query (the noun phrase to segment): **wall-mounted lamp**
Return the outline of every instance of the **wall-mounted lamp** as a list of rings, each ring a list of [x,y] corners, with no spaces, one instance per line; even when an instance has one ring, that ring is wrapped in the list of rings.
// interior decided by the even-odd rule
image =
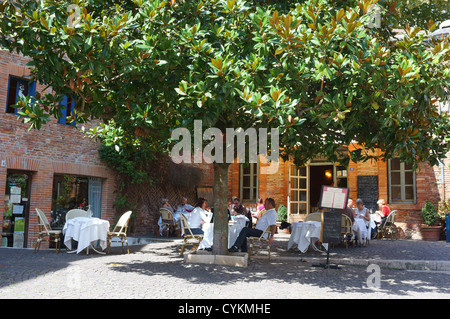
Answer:
[[[325,172],[325,176],[327,179],[331,179],[332,178],[332,174],[331,171],[327,170]]]

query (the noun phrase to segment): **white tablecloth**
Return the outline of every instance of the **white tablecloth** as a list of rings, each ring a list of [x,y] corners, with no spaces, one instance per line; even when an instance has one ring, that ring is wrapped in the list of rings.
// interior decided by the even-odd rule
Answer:
[[[99,241],[100,246],[104,250],[107,246],[107,234],[109,230],[110,226],[109,221],[96,218],[81,217],[77,217],[67,221],[64,226],[63,230],[64,238],[64,244],[70,249],[72,249],[71,244],[72,239],[78,241],[77,252],[78,253],[84,249],[89,247],[93,242]]]
[[[291,249],[294,244],[296,244],[298,249],[303,253],[306,252],[311,242],[311,240],[316,241],[320,239],[321,222],[313,221],[308,221],[306,222],[296,222],[292,223],[291,228],[291,235],[288,244],[288,249]]]
[[[245,223],[249,220],[245,217],[246,218],[239,218],[234,221],[230,221],[228,224],[228,248],[230,248],[234,243],[239,235],[240,231],[245,227]],[[213,233],[214,223],[206,223],[201,227],[204,232],[204,236],[202,241],[199,246],[199,249],[203,249],[211,247],[213,244]]]
[[[367,237],[368,239],[368,234],[366,226],[364,219],[360,218],[355,218],[354,224],[353,224],[352,228],[355,236],[359,243],[363,243],[363,242]]]

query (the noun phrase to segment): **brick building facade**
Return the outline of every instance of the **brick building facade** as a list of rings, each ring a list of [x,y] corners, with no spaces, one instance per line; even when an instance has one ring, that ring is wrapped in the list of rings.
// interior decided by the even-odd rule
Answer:
[[[95,215],[108,220],[113,224],[115,212],[113,207],[115,192],[114,174],[99,160],[98,151],[100,145],[88,138],[73,125],[54,118],[39,130],[28,130],[29,126],[18,120],[14,109],[9,107],[20,90],[41,92],[45,87],[28,82],[29,71],[26,66],[27,58],[0,50],[0,195],[6,199],[0,202],[0,225],[3,225],[1,236],[2,246],[23,247],[34,247],[38,232],[38,219],[35,208],[41,208],[56,227],[63,225],[64,213],[69,209],[83,204],[82,201],[94,202],[97,211]],[[25,222],[24,229],[18,228],[20,218]],[[56,210],[63,213],[55,216]],[[92,198],[87,198],[90,193]]]
[[[350,197],[354,199],[361,198],[365,201],[366,206],[374,211],[379,209],[375,202],[379,199],[384,199],[390,208],[397,211],[396,224],[403,229],[406,238],[420,239],[421,209],[427,200],[431,200],[437,209],[438,201],[450,199],[450,159],[445,159],[442,166],[432,167],[424,163],[420,164],[418,169],[414,172],[406,165],[397,160],[385,161],[350,162],[347,168],[318,158],[307,165],[298,169],[292,162],[284,162],[280,160],[278,170],[275,174],[265,175],[259,173],[263,164],[254,164],[254,170],[245,167],[237,163],[231,164],[229,168],[228,187],[229,197],[235,196],[240,198],[247,207],[255,207],[255,200],[259,197],[265,198],[270,197],[274,198],[278,206],[283,203],[288,209],[288,218],[290,222],[303,220],[306,215],[316,209],[320,194],[321,185],[331,185],[339,187],[348,187],[350,191]],[[255,187],[253,192],[245,194],[242,190],[246,187]],[[254,182],[249,183],[249,179],[244,180],[249,173]],[[367,195],[367,185],[371,187]]]
[[[61,227],[61,216],[55,216],[55,211],[63,206],[67,209],[80,204],[77,192],[85,185],[85,191],[82,195],[86,195],[86,184],[100,186],[102,195],[97,200],[97,215],[114,223],[115,176],[98,157],[99,144],[87,138],[72,124],[53,119],[39,130],[28,130],[28,124],[21,123],[12,109],[8,107],[21,85],[28,84],[27,90],[42,91],[42,86],[27,83],[27,58],[0,50],[0,106],[0,159],[0,194],[4,195],[5,201],[0,201],[0,223],[3,227],[1,235],[2,246],[33,247],[37,237],[38,221],[35,208],[41,208],[50,220]],[[409,238],[421,238],[418,229],[421,222],[420,212],[426,200],[432,200],[435,205],[441,200],[450,199],[450,160],[446,159],[442,167],[431,167],[423,163],[416,172],[412,172],[407,166],[394,160],[387,162],[382,161],[358,163],[351,162],[347,168],[318,158],[303,167],[297,167],[290,162],[280,161],[277,172],[273,174],[259,174],[265,164],[261,163],[244,166],[237,163],[230,164],[228,178],[228,197],[240,197],[247,207],[254,207],[257,198],[273,197],[278,205],[282,204],[288,208],[290,222],[301,220],[317,206],[321,185],[333,185],[350,188],[350,197],[355,199],[364,196],[363,182],[371,186],[370,192],[378,198],[384,198],[392,209],[398,211],[397,221]],[[211,165],[203,165],[203,178],[197,188],[196,195],[209,197],[209,202],[213,201],[212,193],[214,173]],[[136,220],[137,232],[143,233],[154,230],[157,211],[138,213]],[[71,201],[75,197],[75,202],[61,204],[59,194],[70,183],[76,186],[70,190]],[[14,225],[15,217],[23,218],[25,222],[23,235],[15,236]],[[372,197],[368,200],[369,207],[375,210]],[[12,198],[19,201],[11,206]],[[21,182],[25,186],[27,190],[20,187]],[[174,196],[172,204],[176,204]]]

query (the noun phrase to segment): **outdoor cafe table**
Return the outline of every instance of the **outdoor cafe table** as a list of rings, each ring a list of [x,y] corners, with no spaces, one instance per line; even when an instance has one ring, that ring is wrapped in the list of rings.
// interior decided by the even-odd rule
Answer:
[[[316,245],[315,247],[314,242],[320,240],[321,222],[313,221],[308,221],[304,222],[296,222],[292,223],[291,228],[291,235],[288,244],[288,249],[292,248],[295,243],[298,249],[303,253],[307,251],[310,245],[317,251]],[[326,249],[327,249],[327,244],[323,244]]]
[[[238,216],[232,216],[232,220],[228,224],[228,249],[232,246],[236,240],[240,232],[245,226],[245,225],[248,220],[248,218],[242,215]],[[212,247],[213,241],[213,235],[214,223],[204,223],[202,229],[204,233],[203,239],[198,248],[199,249],[203,249]]]
[[[371,239],[371,229],[376,228],[375,219],[377,217],[373,216],[376,214],[370,214],[370,220],[369,225],[370,225],[369,229],[367,228],[365,220],[361,218],[355,218],[355,221],[352,227],[354,234],[354,235],[358,240],[358,241],[362,242],[366,239],[370,241]]]
[[[97,218],[81,217],[75,217],[77,218],[70,219],[66,222],[63,229],[64,239],[64,243],[70,251],[72,248],[71,241],[72,239],[78,242],[76,253],[78,253],[85,249],[89,252],[89,248],[91,248],[98,253],[102,253],[95,249],[92,244],[98,241],[103,251],[107,246],[107,236],[110,226],[109,221]]]

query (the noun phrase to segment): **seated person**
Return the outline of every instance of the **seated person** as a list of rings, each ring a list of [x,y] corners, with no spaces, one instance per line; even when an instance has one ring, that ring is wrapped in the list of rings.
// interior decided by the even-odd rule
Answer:
[[[208,212],[206,211],[207,205],[207,200],[203,198],[199,198],[192,212],[190,213],[187,221],[189,226],[191,230],[194,235],[204,234],[203,230],[201,228],[203,223],[209,223],[210,219]]]
[[[259,212],[264,209],[265,209],[264,204],[264,202],[262,198],[258,198],[257,203],[256,201],[257,205],[257,211]]]
[[[381,218],[381,226],[383,226],[386,221],[387,218],[391,211],[389,207],[390,206],[387,206],[385,201],[384,199],[380,199],[376,202],[379,206],[379,214]]]
[[[186,197],[182,197],[181,199],[181,203],[182,204],[178,205],[176,212],[178,213],[182,213],[184,214],[192,212],[194,209],[194,207],[188,204],[187,203],[187,199]]]
[[[250,211],[241,203],[239,198],[234,198],[234,204],[233,209],[231,214],[235,216],[239,215],[243,215],[248,218],[248,221],[246,222],[246,226],[251,226],[252,222],[251,223],[252,220]]]
[[[354,211],[355,215],[355,223],[357,218],[364,221],[364,224],[368,233],[367,232],[366,236],[370,236],[371,232],[370,225],[370,215],[369,211],[370,210],[365,207],[363,202],[362,199],[357,199],[356,202],[356,207]],[[364,246],[363,237],[362,239],[364,232],[360,229],[358,227],[358,231],[355,231],[355,227],[358,226],[354,224],[353,227],[356,239],[356,241],[360,243],[359,244]]]
[[[175,221],[178,222],[180,218],[178,214],[178,220],[177,218],[172,207],[169,203],[169,200],[166,198],[162,198],[161,200],[162,204],[161,208],[164,208],[169,210],[174,216]],[[158,221],[159,231],[160,235],[163,236],[163,228],[161,216]]]
[[[353,200],[350,198],[348,198],[348,203],[346,207],[342,212],[342,214],[347,215],[351,220],[353,224],[354,222],[354,211],[352,207],[353,203]]]
[[[233,245],[229,250],[229,252],[237,252],[240,248],[242,252],[247,252],[247,238],[252,236],[257,237],[261,236],[264,231],[268,226],[272,226],[271,234],[269,240],[269,245],[272,244],[276,230],[276,222],[277,214],[275,208],[275,201],[271,198],[267,198],[265,201],[265,208],[267,211],[259,220],[254,229],[250,227],[244,227],[241,231],[238,237]]]
[[[263,200],[262,198],[258,198],[257,202],[257,211],[255,213],[251,213],[251,216],[257,220],[258,221],[266,212],[263,202]]]

